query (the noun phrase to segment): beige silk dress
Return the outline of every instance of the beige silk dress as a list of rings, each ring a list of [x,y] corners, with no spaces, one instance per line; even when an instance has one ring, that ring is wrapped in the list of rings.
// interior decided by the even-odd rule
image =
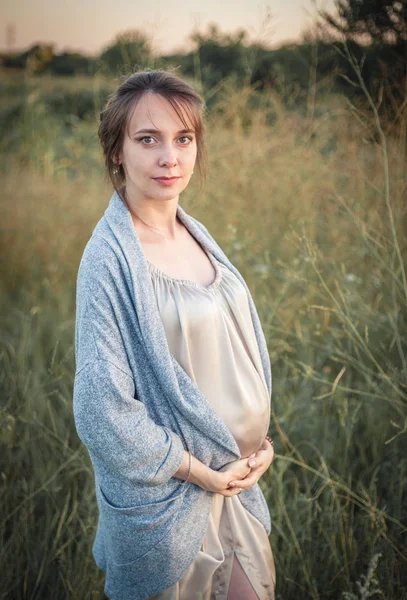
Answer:
[[[270,401],[252,321],[246,290],[236,276],[210,253],[204,250],[217,272],[213,283],[206,287],[196,282],[171,277],[147,260],[148,267],[170,351],[209,401],[234,436],[243,458],[259,450],[267,434],[270,416]],[[267,533],[262,523],[243,506],[238,495],[227,497],[215,492],[207,529],[200,551],[180,580],[149,600],[227,600],[235,553],[259,600],[274,600],[276,576],[273,556]]]

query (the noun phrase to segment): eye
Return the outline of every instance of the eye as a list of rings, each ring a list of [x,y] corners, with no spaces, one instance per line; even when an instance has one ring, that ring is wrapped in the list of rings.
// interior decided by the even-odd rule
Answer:
[[[193,140],[194,139],[190,136],[181,136],[183,137],[179,138],[180,140],[185,139],[189,140],[191,143]],[[189,145],[187,144],[181,144],[184,145]]]
[[[152,140],[153,138],[150,136],[145,136],[139,139],[140,143],[141,142],[146,139],[148,139]],[[150,144],[144,144],[147,145],[152,145]]]
[[[154,138],[151,136],[143,136],[141,139],[140,137],[138,141],[143,143],[145,145],[152,145],[152,143],[148,143],[144,141],[147,140],[153,140],[154,142]],[[192,142],[193,141],[193,137],[189,136],[182,136],[178,139],[181,140],[187,140],[189,141],[185,143],[181,142],[181,145],[188,145],[188,142]]]

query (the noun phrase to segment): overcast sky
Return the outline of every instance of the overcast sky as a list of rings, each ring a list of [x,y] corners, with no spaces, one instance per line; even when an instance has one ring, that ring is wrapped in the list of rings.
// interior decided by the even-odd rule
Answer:
[[[119,32],[140,27],[152,36],[155,49],[159,53],[167,53],[177,49],[188,50],[188,37],[193,29],[206,33],[208,24],[216,22],[223,33],[232,33],[242,27],[248,31],[251,39],[260,39],[271,47],[288,40],[296,40],[304,28],[310,25],[315,18],[317,9],[333,10],[335,0],[272,0],[268,2],[242,0],[99,0],[13,0],[2,0],[1,20],[3,27],[0,43],[0,49],[25,49],[35,43],[55,43],[55,52],[75,50],[97,55]],[[266,16],[270,12],[273,18],[267,22]],[[9,33],[12,27],[15,33]]]

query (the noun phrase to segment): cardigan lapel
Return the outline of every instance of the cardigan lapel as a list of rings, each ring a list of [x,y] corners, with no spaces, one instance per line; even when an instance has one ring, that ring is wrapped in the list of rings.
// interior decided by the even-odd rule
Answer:
[[[198,387],[170,352],[158,307],[155,300],[154,291],[143,249],[132,220],[131,213],[115,191],[104,216],[121,250],[119,260],[123,260],[128,266],[131,278],[131,291],[136,314],[140,337],[162,388],[172,403],[184,416],[208,437],[214,440],[237,458],[241,457],[238,446],[230,431]],[[231,269],[247,289],[244,279],[216,246],[178,204],[177,215],[195,239],[221,262]],[[264,371],[267,374],[267,365],[264,360],[262,345],[266,343],[255,331],[261,353]],[[249,293],[250,305],[252,317],[254,304]],[[180,381],[188,390],[181,391]]]

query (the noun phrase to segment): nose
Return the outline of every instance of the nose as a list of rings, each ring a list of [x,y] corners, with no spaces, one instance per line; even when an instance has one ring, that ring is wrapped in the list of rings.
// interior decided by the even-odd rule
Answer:
[[[170,145],[166,145],[164,149],[160,158],[160,166],[164,166],[171,167],[175,166],[177,163],[177,159],[176,152],[172,146],[171,143]]]

